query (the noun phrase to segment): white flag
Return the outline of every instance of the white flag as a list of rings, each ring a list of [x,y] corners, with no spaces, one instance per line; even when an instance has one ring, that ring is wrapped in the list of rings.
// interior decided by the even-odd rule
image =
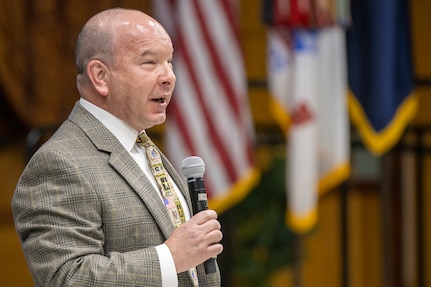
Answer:
[[[291,229],[299,233],[305,233],[317,223],[317,205],[319,190],[322,192],[333,188],[346,179],[349,173],[349,141],[346,99],[347,93],[346,66],[344,35],[342,29],[338,27],[334,27],[323,30],[315,31],[304,30],[268,29],[268,78],[269,88],[274,99],[274,115],[286,132],[287,142],[286,185],[288,201],[286,220]]]

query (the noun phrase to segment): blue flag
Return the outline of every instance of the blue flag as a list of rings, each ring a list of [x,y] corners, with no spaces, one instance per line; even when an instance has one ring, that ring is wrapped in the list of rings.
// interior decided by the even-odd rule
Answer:
[[[348,79],[351,94],[349,98],[349,110],[352,122],[358,130],[367,148],[376,155],[380,155],[386,152],[396,144],[410,120],[414,117],[417,109],[417,98],[412,94],[413,88],[413,74],[410,35],[409,9],[407,0],[363,0],[351,2],[352,24],[347,33]]]

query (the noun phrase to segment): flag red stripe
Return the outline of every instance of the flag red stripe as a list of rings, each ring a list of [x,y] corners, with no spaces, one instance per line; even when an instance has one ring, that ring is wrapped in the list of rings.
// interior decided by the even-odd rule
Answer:
[[[275,26],[279,26],[288,25],[289,23],[289,18],[290,14],[289,7],[286,1],[287,0],[275,0],[273,3],[273,12],[272,10],[273,18],[273,23]]]
[[[234,45],[238,47],[241,51],[242,50],[238,27],[238,24],[235,17],[235,8],[233,4],[233,3],[237,3],[230,0],[222,0],[220,1],[223,7],[223,10],[227,18],[229,23],[229,27],[231,27],[232,31],[233,34],[235,38],[235,42]]]

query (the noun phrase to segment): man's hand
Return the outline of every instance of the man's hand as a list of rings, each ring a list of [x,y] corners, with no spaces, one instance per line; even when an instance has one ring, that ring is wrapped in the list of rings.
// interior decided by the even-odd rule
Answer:
[[[173,257],[177,273],[186,271],[202,263],[208,259],[216,256],[223,251],[223,246],[219,243],[223,236],[221,230],[221,226],[217,218],[217,213],[213,210],[205,210],[198,213],[185,223],[181,225],[173,231],[172,235],[167,239],[165,243],[170,250]]]

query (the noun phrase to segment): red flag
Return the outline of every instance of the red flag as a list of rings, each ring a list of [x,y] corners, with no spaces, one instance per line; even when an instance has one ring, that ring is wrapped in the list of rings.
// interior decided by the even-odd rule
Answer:
[[[223,0],[219,1],[181,1],[158,0],[154,2],[156,18],[166,27],[174,40],[174,70],[177,77],[177,82],[173,99],[168,110],[169,113],[165,133],[165,144],[167,155],[175,166],[179,169],[183,159],[191,155],[200,156],[206,164],[205,179],[210,207],[220,212],[239,202],[258,181],[259,175],[253,164],[252,145],[254,135],[248,99],[246,77],[242,53],[236,28],[236,1]]]

